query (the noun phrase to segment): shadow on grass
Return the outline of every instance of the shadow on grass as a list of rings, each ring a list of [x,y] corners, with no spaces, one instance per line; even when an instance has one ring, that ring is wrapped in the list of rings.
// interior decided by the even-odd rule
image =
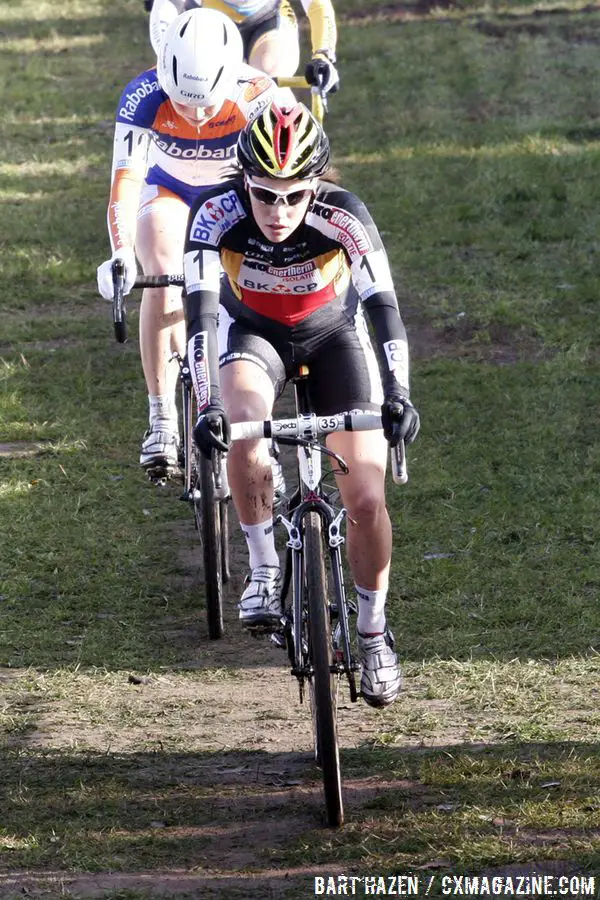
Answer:
[[[552,744],[451,745],[430,750],[370,747],[341,753],[347,826],[337,832],[324,828],[320,774],[306,753],[147,753],[3,752],[1,845],[10,846],[10,865],[0,877],[0,889],[19,873],[35,870],[41,881],[50,873],[78,881],[80,873],[98,873],[88,879],[107,888],[109,872],[114,878],[113,888],[138,887],[152,877],[181,876],[180,890],[192,875],[196,889],[218,876],[255,881],[292,877],[288,884],[305,884],[310,872],[452,870],[483,872],[515,863],[538,872],[587,871],[599,860],[600,838],[597,823],[600,765],[595,744],[568,742]]]
[[[17,19],[6,19],[1,22],[2,40],[8,44],[12,40],[41,40],[48,37],[80,38],[100,34],[112,41],[122,30],[125,37],[138,18],[141,24],[147,24],[147,20],[139,15],[137,7],[123,8],[123,4],[119,4],[120,12],[115,12],[114,0],[99,0],[94,5],[95,9],[103,10],[101,14],[93,16],[59,17],[45,16],[39,19],[30,16]],[[17,50],[11,51],[10,47],[3,47],[3,55],[7,57],[11,52],[21,57],[23,55]],[[127,29],[122,28],[127,21]]]

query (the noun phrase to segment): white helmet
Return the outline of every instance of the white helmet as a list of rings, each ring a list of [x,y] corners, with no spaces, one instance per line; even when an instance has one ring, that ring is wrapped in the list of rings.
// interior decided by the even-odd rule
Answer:
[[[171,100],[192,107],[222,106],[228,91],[237,76],[243,61],[243,43],[238,29],[231,19],[216,10],[200,8],[181,13],[170,25],[163,36],[158,59],[157,70],[159,83]]]

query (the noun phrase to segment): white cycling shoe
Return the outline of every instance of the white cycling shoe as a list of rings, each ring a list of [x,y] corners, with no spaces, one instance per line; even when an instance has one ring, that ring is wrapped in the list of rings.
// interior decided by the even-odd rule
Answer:
[[[177,469],[179,465],[179,436],[176,430],[163,426],[152,426],[145,432],[140,453],[140,464],[150,475],[161,472],[166,475],[170,471]]]
[[[374,707],[385,707],[394,702],[399,695],[402,677],[396,653],[394,651],[394,636],[387,626],[384,633],[368,636],[357,633],[359,657],[362,668],[361,683],[361,693],[366,703]]]
[[[281,598],[282,579],[281,570],[278,566],[261,565],[253,569],[250,575],[246,579],[246,587],[238,604],[240,621],[243,627],[252,630],[267,632],[275,630],[280,626],[282,613]]]

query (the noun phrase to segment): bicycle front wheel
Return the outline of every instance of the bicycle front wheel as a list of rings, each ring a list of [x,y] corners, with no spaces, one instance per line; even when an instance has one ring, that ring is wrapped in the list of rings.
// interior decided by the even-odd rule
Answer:
[[[223,534],[221,512],[222,502],[215,497],[215,485],[212,459],[208,459],[198,451],[196,461],[197,465],[200,493],[200,498],[194,504],[197,527],[202,539],[204,568],[206,606],[209,637],[213,639],[220,639],[224,634],[223,618],[223,549],[227,534]]]
[[[332,671],[333,651],[320,516],[315,512],[310,512],[305,520],[304,541],[305,583],[308,596],[309,640],[309,653],[312,669],[310,692],[317,751],[317,760],[322,769],[328,825],[336,827],[341,825],[344,819],[337,728],[337,677]]]
[[[219,503],[221,536],[221,560],[222,582],[226,585],[230,579],[229,533],[228,500],[220,500]]]

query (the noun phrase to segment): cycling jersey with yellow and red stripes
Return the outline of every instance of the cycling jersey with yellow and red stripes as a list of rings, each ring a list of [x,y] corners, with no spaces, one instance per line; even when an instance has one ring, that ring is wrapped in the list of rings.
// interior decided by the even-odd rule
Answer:
[[[190,212],[184,259],[189,337],[200,331],[214,334],[219,301],[230,317],[257,333],[278,334],[278,340],[298,341],[305,345],[345,327],[365,311],[374,331],[375,348],[383,381],[393,371],[395,380],[408,386],[408,355],[405,329],[400,316],[387,256],[376,227],[363,203],[350,191],[321,180],[302,224],[282,243],[269,242],[255,222],[241,176],[199,196]],[[217,353],[215,341],[209,354],[211,384],[218,384]],[[226,276],[221,284],[221,266]]]

